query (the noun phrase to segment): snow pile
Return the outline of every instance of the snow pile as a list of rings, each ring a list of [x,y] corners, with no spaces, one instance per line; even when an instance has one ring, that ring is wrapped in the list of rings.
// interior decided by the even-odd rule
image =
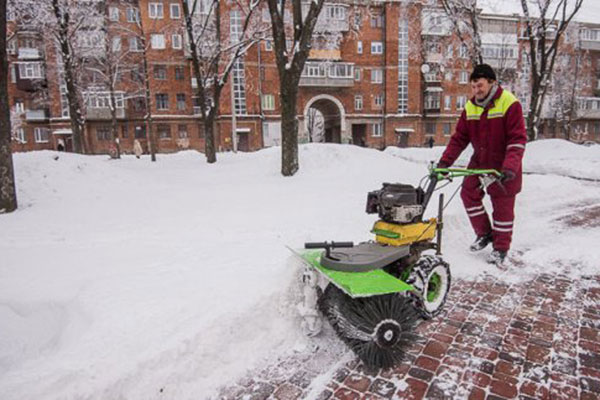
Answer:
[[[14,155],[20,206],[18,212],[0,216],[0,327],[0,391],[3,399],[207,398],[222,384],[230,383],[250,368],[307,345],[298,328],[294,308],[297,298],[298,263],[284,246],[301,247],[305,241],[338,240],[364,241],[372,238],[369,231],[377,216],[364,214],[366,192],[380,188],[381,182],[396,181],[417,185],[425,173],[428,160],[437,160],[443,149],[389,149],[384,152],[351,146],[310,144],[300,147],[301,172],[290,178],[279,176],[280,149],[274,148],[248,154],[219,154],[219,162],[208,166],[202,154],[191,152],[160,156],[157,164],[127,156],[116,162],[101,156],[81,156],[47,151]],[[597,183],[572,179],[565,175],[594,177],[600,146],[585,148],[557,140],[529,144],[525,165],[533,174],[525,176],[524,191],[519,197],[513,251],[515,261],[526,265],[517,280],[538,269],[561,270],[568,264],[573,274],[593,271],[600,252],[595,245],[600,223],[592,219],[584,226],[572,226],[563,222],[594,207],[599,194]],[[458,196],[445,209],[444,253],[457,277],[477,277],[483,271],[499,274],[484,262],[485,254],[472,255],[464,251],[474,237]],[[460,185],[456,182],[443,189],[448,200]]]

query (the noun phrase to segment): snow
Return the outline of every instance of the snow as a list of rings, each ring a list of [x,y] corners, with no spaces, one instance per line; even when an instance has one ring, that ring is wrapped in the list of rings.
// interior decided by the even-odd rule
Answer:
[[[300,248],[305,241],[342,240],[364,241],[372,238],[369,232],[376,216],[364,214],[366,193],[389,181],[417,184],[427,170],[427,162],[439,159],[443,148],[374,150],[345,145],[313,144],[300,146],[300,170],[293,178],[280,176],[280,147],[252,153],[222,153],[215,165],[206,164],[203,154],[191,151],[159,156],[156,164],[130,156],[115,161],[103,156],[84,156],[46,151],[14,154],[20,208],[14,213],[0,216],[0,389],[3,399],[107,399],[206,398],[252,369],[286,354],[301,351],[311,343],[301,335],[294,307],[299,300],[297,283],[300,265],[285,246]],[[556,139],[529,143],[525,158],[524,189],[517,201],[513,257],[524,264],[521,274],[510,279],[523,279],[540,269],[550,272],[568,265],[573,276],[594,271],[600,251],[595,245],[600,231],[598,222],[575,228],[561,221],[598,203],[600,146],[583,147]],[[477,278],[483,272],[503,274],[484,263],[485,254],[472,255],[465,250],[474,237],[457,194],[445,210],[444,254],[456,277]],[[456,181],[442,190],[448,200],[460,185]],[[309,393],[318,394],[318,383],[327,379],[319,377]]]

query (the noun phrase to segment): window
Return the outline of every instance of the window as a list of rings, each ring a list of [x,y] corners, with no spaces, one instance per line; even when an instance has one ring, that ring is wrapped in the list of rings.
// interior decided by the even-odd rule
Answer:
[[[354,98],[354,109],[358,111],[363,109],[363,97],[360,95],[355,95]]]
[[[118,53],[121,49],[121,38],[118,36],[112,38],[112,51],[116,53],[117,51]]]
[[[187,125],[183,124],[179,124],[178,127],[178,138],[183,139],[188,137]]]
[[[357,67],[355,67],[354,72],[354,80],[356,81],[360,81],[361,79],[361,68]]]
[[[376,109],[381,109],[383,106],[384,98],[383,94],[380,94],[373,97],[373,108]]]
[[[154,65],[153,70],[153,75],[155,79],[160,80],[166,80],[167,78],[167,67],[164,65]]]
[[[444,109],[446,110],[450,110],[451,108],[451,103],[452,97],[447,95],[445,96],[444,97]]]
[[[451,134],[451,123],[443,123],[443,135],[446,136],[450,136]]]
[[[173,34],[171,38],[172,48],[175,49],[182,49],[182,35],[180,34]]]
[[[265,40],[265,51],[272,51],[272,42],[268,40]]]
[[[263,110],[268,110],[268,111],[276,109],[275,108],[275,103],[274,96],[271,94],[266,94],[262,96],[262,106]]]
[[[381,69],[372,69],[371,72],[371,82],[377,84],[381,84],[383,81],[383,70]]]
[[[164,16],[164,8],[162,3],[149,3],[149,18],[154,19],[162,19]]]
[[[22,79],[38,79],[42,78],[42,66],[40,62],[23,62],[18,64],[19,66],[19,77]]]
[[[132,23],[136,23],[140,21],[139,15],[139,11],[137,9],[133,8],[127,8],[126,12],[127,22]]]
[[[157,124],[157,132],[159,139],[169,139],[171,138],[171,134],[170,125],[166,124]]]
[[[447,70],[445,73],[445,80],[450,81],[453,79],[453,74],[452,70]]]
[[[24,106],[24,105],[23,101],[19,100],[15,100],[15,112],[18,113],[22,113],[25,111]]]
[[[18,142],[23,144],[28,142],[27,141],[26,138],[25,131],[23,128],[19,128],[15,133],[15,137]]]
[[[372,136],[375,137],[381,137],[383,134],[383,123],[379,122],[380,123],[373,123],[371,124],[372,128]]]
[[[425,109],[432,110],[439,110],[440,108],[440,92],[426,92],[425,97]]]
[[[460,71],[459,78],[459,83],[462,84],[466,84],[468,83],[469,75],[467,71]]]
[[[464,108],[466,104],[466,96],[457,96],[456,102],[456,106],[457,110],[460,110]]]
[[[49,130],[46,128],[34,128],[34,134],[35,142],[38,143],[48,143],[49,141]]]
[[[129,40],[129,50],[133,52],[139,52],[143,50],[143,47],[141,39],[137,37],[130,37]]]
[[[181,12],[180,5],[176,3],[171,3],[170,6],[170,15],[171,19],[180,19],[181,17]]]
[[[398,42],[398,112],[405,115],[408,111],[408,51],[409,47],[408,30],[408,19],[399,19]]]
[[[362,54],[363,52],[363,45],[362,41],[357,41],[357,54]]]
[[[451,44],[447,46],[446,53],[446,57],[450,58],[453,57],[454,49],[453,45]]]
[[[166,47],[165,42],[165,38],[164,34],[151,34],[151,47],[154,49],[165,49]]]
[[[11,40],[7,40],[7,53],[9,54],[16,55],[17,53],[17,41],[13,39]]]
[[[181,93],[179,93],[176,95],[177,105],[177,109],[181,111],[186,110],[186,98],[185,94]]]
[[[146,137],[146,125],[136,125],[134,129],[134,135],[136,139],[145,139]]]
[[[119,21],[119,9],[116,7],[109,7],[109,20],[112,21]]]
[[[434,122],[426,122],[425,125],[425,135],[428,136],[434,136],[436,133],[436,123]]]
[[[373,28],[382,28],[384,24],[384,19],[383,15],[374,15],[370,17],[370,26]]]
[[[129,125],[125,124],[121,126],[121,137],[124,138],[128,138],[128,126]]]
[[[99,126],[97,127],[96,128],[96,137],[98,141],[107,141],[111,140],[111,131],[110,127],[106,126]]]
[[[371,54],[383,54],[383,43],[378,41],[375,41],[371,42]]]
[[[168,94],[160,93],[155,95],[156,101],[156,106],[157,110],[168,110],[169,106]]]
[[[462,58],[467,58],[469,57],[468,50],[467,46],[465,44],[461,44],[459,48],[459,57]]]
[[[184,71],[184,67],[179,66],[175,66],[175,70],[174,68],[175,74],[175,80],[184,80],[184,76],[185,72]]]
[[[337,20],[340,21],[344,21],[346,18],[346,8],[342,6],[336,5],[332,5],[327,7],[325,14],[327,17],[327,19]]]

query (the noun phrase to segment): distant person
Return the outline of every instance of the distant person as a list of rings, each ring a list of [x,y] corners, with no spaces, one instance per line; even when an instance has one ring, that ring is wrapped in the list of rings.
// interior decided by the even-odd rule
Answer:
[[[429,137],[426,141],[427,146],[430,148],[432,148],[434,144],[434,142],[435,142],[433,137]]]
[[[133,145],[133,151],[136,157],[137,158],[139,159],[143,153],[142,147],[138,139],[135,139]]]
[[[461,196],[472,226],[477,236],[475,242],[469,247],[472,252],[483,250],[488,244],[493,243],[493,250],[488,258],[488,263],[502,264],[510,247],[513,229],[515,197],[522,187],[522,170],[521,163],[527,139],[525,126],[521,104],[514,95],[502,88],[497,82],[494,70],[487,63],[476,66],[469,78],[473,97],[468,101],[458,121],[455,132],[452,136],[438,164],[440,168],[450,167],[468,145],[472,144],[474,150],[468,168],[490,168],[499,170],[502,174],[500,183],[496,182],[487,187],[487,192],[491,199],[493,209],[491,225],[482,201],[485,192],[478,178],[474,176],[466,177],[463,182]]]

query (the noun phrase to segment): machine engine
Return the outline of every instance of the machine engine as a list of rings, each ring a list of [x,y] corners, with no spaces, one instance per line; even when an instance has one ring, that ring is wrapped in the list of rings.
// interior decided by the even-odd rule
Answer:
[[[420,188],[416,188],[410,185],[393,183],[384,183],[382,189],[368,193],[366,212],[370,214],[378,213],[379,217],[386,222],[404,224],[420,221],[424,210],[423,205],[424,191]]]

